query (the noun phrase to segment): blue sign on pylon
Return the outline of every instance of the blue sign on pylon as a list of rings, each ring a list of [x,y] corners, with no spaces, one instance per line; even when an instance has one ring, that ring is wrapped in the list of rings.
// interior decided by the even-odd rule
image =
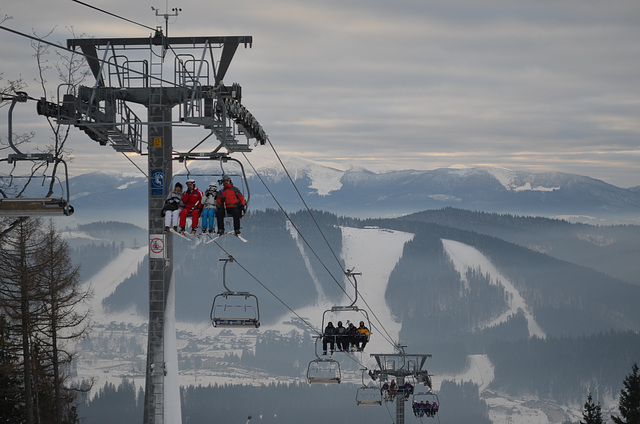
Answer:
[[[156,170],[151,173],[151,195],[161,195],[165,193],[163,193],[164,185],[164,170]]]

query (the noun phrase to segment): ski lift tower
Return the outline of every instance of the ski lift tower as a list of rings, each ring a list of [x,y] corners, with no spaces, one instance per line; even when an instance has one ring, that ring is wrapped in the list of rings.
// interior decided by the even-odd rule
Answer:
[[[241,103],[241,87],[237,84],[224,86],[223,79],[238,46],[252,47],[252,36],[213,36],[167,37],[158,26],[155,33],[145,38],[88,38],[67,40],[68,49],[81,50],[95,78],[94,86],[81,86],[77,90],[60,86],[57,104],[42,99],[38,104],[38,113],[56,118],[59,123],[74,125],[101,145],[109,145],[119,153],[148,155],[149,304],[148,342],[144,410],[144,424],[177,423],[181,422],[177,361],[175,346],[175,321],[172,235],[164,232],[164,221],[161,214],[165,199],[171,188],[174,159],[183,162],[198,158],[225,161],[232,152],[251,152],[249,139],[254,138],[256,143],[265,144],[266,135],[259,124]],[[173,125],[184,127],[204,127],[212,132],[185,152],[176,152],[172,138]],[[146,108],[146,122],[137,117],[129,102]],[[179,106],[178,119],[172,119],[172,109]],[[147,126],[146,140],[142,133]],[[213,140],[220,144],[208,145]]]
[[[431,354],[409,354],[404,352],[404,346],[399,346],[400,352],[392,354],[370,354],[375,358],[378,369],[369,372],[371,378],[375,380],[379,378],[386,381],[390,377],[395,378],[399,388],[404,385],[406,377],[413,377],[416,383],[420,382],[431,388],[431,379],[429,373],[425,367],[426,359],[431,357]],[[395,398],[396,404],[396,424],[404,424],[404,415],[405,401],[404,397],[399,394]]]

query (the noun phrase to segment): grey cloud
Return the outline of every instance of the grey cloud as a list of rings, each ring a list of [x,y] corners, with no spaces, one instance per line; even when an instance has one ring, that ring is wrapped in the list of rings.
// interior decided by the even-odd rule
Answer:
[[[279,150],[304,153],[308,159],[331,160],[331,156],[367,166],[372,158],[421,169],[463,163],[490,163],[530,170],[566,171],[597,177],[623,187],[640,185],[640,126],[636,123],[640,110],[640,51],[640,7],[636,0],[615,0],[610,2],[489,0],[484,2],[411,0],[388,1],[376,0],[305,2],[290,0],[259,2],[245,0],[219,3],[190,1],[169,29],[171,35],[254,35],[252,49],[238,49],[226,80],[243,84],[244,102],[261,123]],[[147,36],[149,31],[72,4],[75,13],[67,15],[43,0],[1,7],[0,12],[15,16],[6,26],[18,25],[24,33],[35,27],[42,34],[58,23],[54,37],[62,41],[66,38],[65,25],[94,36]],[[17,66],[3,65],[4,79],[19,70],[34,67],[27,41],[0,32],[4,55]],[[116,1],[102,7],[153,27],[159,23],[146,4]],[[80,163],[82,151],[90,152],[95,146],[78,134],[74,146]],[[42,13],[34,14],[26,3],[40,3]]]

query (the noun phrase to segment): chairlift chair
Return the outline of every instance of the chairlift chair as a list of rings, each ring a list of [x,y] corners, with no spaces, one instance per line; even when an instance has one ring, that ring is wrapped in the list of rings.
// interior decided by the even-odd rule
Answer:
[[[214,327],[253,327],[258,328],[260,324],[258,301],[257,297],[247,292],[225,292],[215,296],[210,314],[212,323]]]
[[[363,386],[357,389],[356,398],[356,402],[358,406],[378,406],[382,405],[382,395],[380,390],[378,387],[370,386]]]
[[[311,361],[308,366],[307,373],[307,379],[310,384],[314,383],[331,384],[339,384],[341,381],[341,371],[339,362],[330,358],[322,358],[318,356],[317,349],[320,338],[318,336],[315,343],[315,351],[316,359]]]
[[[4,159],[0,159],[0,162],[6,161],[16,167],[16,162],[27,161],[46,161],[47,165],[55,161],[64,165],[65,179],[65,185],[66,189],[62,189],[64,197],[34,197],[0,198],[0,216],[69,216],[73,214],[74,208],[70,205],[69,192],[68,172],[66,164],[63,159],[56,159],[50,154],[13,154]],[[7,176],[0,176],[0,186],[8,187],[12,185],[14,180],[36,180],[42,178],[43,182],[49,179],[56,179],[62,188],[62,184],[55,175],[44,175],[40,176],[28,175],[13,175],[13,169],[11,174]]]
[[[254,295],[248,292],[230,291],[226,285],[226,267],[228,263],[234,261],[232,256],[227,259],[219,259],[219,261],[224,261],[223,272],[223,285],[226,291],[215,296],[211,307],[210,318],[214,327],[222,327],[231,328],[253,327],[258,328],[260,325],[260,320],[258,298]]]
[[[314,383],[331,384],[337,383],[338,385],[341,381],[341,376],[340,365],[338,361],[329,358],[327,359],[318,358],[318,359],[313,360],[309,363],[307,373],[307,379],[310,384]]]
[[[371,334],[371,322],[367,311],[356,306],[357,299],[358,295],[357,282],[354,275],[360,275],[360,273],[352,273],[351,270],[347,270],[347,277],[354,276],[355,297],[352,303],[347,306],[334,306],[323,312],[322,325],[323,336],[327,325],[331,321],[337,327],[336,323],[342,320],[344,327],[348,327],[347,323],[350,322],[357,328],[360,321],[364,322],[365,325]],[[366,339],[367,344],[370,339],[370,333]]]
[[[223,153],[196,153],[188,152],[179,154],[174,160],[184,163],[185,172],[174,174],[171,187],[182,177],[185,181],[191,178],[199,182],[198,187],[204,192],[212,179],[215,179],[219,185],[220,190],[223,176],[229,176],[234,182],[234,186],[238,188],[245,199],[245,207],[242,213],[241,218],[245,216],[249,207],[250,199],[250,192],[245,171],[242,162]],[[188,162],[197,160],[218,160],[220,164],[220,172],[207,172],[205,173],[191,172],[188,167]],[[239,165],[233,169],[224,166],[229,162]]]
[[[364,379],[364,374],[366,370],[363,370],[362,381],[363,385],[357,389],[356,396],[356,404],[359,406],[382,406],[382,392],[380,387],[374,386],[369,386],[365,384]]]
[[[62,164],[64,169],[66,191],[64,197],[36,197],[0,198],[0,216],[68,216],[74,213],[74,209],[70,204],[68,169],[66,163],[63,159],[55,157],[50,153],[22,153],[13,142],[12,118],[14,105],[18,102],[26,102],[29,97],[25,92],[19,92],[14,96],[3,100],[13,100],[9,109],[8,126],[8,142],[15,154],[9,154],[7,158],[0,159],[0,163],[5,161],[9,164],[13,164],[13,168],[8,177],[0,176],[0,186],[10,187],[15,179],[25,179],[29,181],[43,177],[43,184],[46,179],[58,178],[54,175],[46,176],[46,171],[51,163]],[[12,175],[17,163],[26,161],[35,162],[44,162],[46,166],[44,173],[40,176],[32,175]]]
[[[412,404],[423,402],[425,403],[428,401],[432,406],[436,401],[437,407],[435,410],[425,411],[419,417],[427,416],[433,418],[438,412],[440,404],[438,396],[433,392],[429,389],[428,391],[419,391],[414,392],[412,399]]]

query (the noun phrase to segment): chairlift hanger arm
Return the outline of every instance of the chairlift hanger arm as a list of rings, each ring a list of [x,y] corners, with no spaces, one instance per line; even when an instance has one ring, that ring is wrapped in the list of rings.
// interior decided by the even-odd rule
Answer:
[[[354,283],[355,292],[355,296],[353,301],[350,306],[354,306],[356,304],[358,297],[358,291],[356,275],[363,275],[360,273],[355,273],[351,272],[355,269],[355,267],[349,270],[348,268],[345,274],[349,280],[350,277],[353,277]]]
[[[9,108],[8,115],[8,142],[10,146],[18,155],[22,155],[18,148],[14,145],[13,140],[13,132],[12,123],[13,111],[15,104],[19,102],[23,103],[32,98],[25,92],[19,91],[14,95],[7,97],[3,97],[2,100],[11,100],[11,104]]]

